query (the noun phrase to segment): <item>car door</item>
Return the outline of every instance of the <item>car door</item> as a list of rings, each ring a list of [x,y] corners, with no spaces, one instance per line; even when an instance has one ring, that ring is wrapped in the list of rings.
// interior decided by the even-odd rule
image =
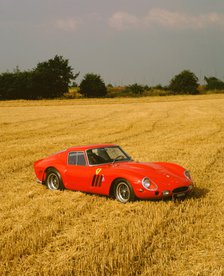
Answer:
[[[65,174],[65,184],[66,188],[74,190],[83,191],[87,192],[89,189],[91,181],[91,169],[87,164],[84,152],[80,151],[73,151],[68,153],[67,162],[67,168]]]

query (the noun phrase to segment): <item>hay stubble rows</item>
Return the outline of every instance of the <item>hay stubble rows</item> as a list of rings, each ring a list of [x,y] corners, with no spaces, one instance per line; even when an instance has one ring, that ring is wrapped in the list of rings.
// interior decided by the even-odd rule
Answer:
[[[224,171],[224,98],[221,94],[208,96],[101,100],[97,101],[90,100],[45,101],[27,102],[23,101],[1,102],[0,107],[0,149],[1,153],[0,172],[1,179],[0,192],[0,275],[153,275],[224,275]],[[178,163],[189,169],[197,187],[191,197],[182,202],[162,201],[139,201],[123,205],[111,199],[72,191],[56,192],[49,191],[43,186],[36,184],[32,166],[34,161],[69,146],[101,142],[118,143],[137,161],[166,161]]]

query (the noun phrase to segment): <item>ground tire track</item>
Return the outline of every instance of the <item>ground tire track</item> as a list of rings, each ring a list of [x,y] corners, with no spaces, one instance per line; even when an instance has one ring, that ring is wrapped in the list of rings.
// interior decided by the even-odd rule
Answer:
[[[125,275],[131,276],[140,275],[142,274],[145,268],[145,263],[147,263],[147,265],[151,265],[148,262],[150,254],[154,254],[153,253],[155,249],[154,247],[154,243],[153,242],[152,248],[148,245],[152,244],[153,239],[155,239],[156,233],[157,232],[159,232],[159,229],[162,229],[169,225],[169,220],[165,220],[160,222],[162,223],[157,224],[152,234],[147,239],[142,246],[140,251],[135,255],[131,258],[130,263],[131,270],[136,272],[131,272],[125,271]],[[207,165],[207,172],[204,176],[205,179],[207,174],[208,175],[213,171],[213,167],[221,160],[223,160],[223,158],[224,148],[220,148],[217,152],[215,156],[214,160]],[[165,214],[162,219],[163,220],[164,217],[169,217],[169,213],[170,213],[175,210],[178,210],[178,205],[175,204],[171,206],[170,207]]]
[[[140,131],[136,133],[131,135],[132,136],[128,135],[124,136],[124,135],[120,138],[111,139],[110,143],[111,142],[116,142],[114,143],[123,142],[121,141],[132,139],[140,136],[143,135],[151,133],[155,131],[157,125],[161,122],[169,118],[170,116],[169,111],[166,111],[165,116],[165,117],[163,116],[160,118],[154,121],[150,127],[151,128],[145,129],[143,130],[145,131]]]

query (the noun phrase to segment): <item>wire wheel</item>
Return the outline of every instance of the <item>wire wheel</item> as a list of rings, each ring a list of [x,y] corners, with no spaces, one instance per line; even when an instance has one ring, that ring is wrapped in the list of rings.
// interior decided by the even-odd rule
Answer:
[[[119,202],[124,203],[128,202],[134,199],[134,196],[132,188],[129,183],[128,183],[125,181],[121,181],[116,185],[115,196],[116,198]]]
[[[60,174],[55,170],[51,170],[47,173],[46,182],[47,188],[51,190],[61,190],[63,188],[63,184],[62,183]]]

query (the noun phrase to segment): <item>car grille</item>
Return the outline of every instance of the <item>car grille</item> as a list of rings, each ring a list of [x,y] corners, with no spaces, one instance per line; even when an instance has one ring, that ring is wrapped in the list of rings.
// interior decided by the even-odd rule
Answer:
[[[173,190],[173,193],[177,193],[186,192],[188,189],[188,187],[186,186],[182,187],[180,187]]]

